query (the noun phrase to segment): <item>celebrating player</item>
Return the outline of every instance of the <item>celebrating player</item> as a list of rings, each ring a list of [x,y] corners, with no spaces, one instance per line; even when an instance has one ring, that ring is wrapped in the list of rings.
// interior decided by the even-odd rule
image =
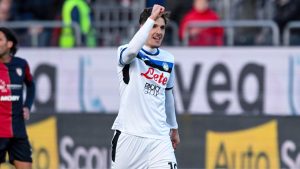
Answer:
[[[112,169],[172,169],[177,167],[174,150],[180,141],[178,131],[172,89],[174,85],[174,57],[166,51],[159,48],[163,40],[168,19],[169,13],[165,11],[165,8],[159,5],[154,5],[153,8],[147,8],[141,13],[139,21],[141,27],[129,43],[118,48],[118,64],[117,68],[120,86],[120,106],[118,115],[112,127],[115,132],[112,142]]]
[[[29,119],[30,115],[30,109],[33,103],[35,90],[35,86],[30,71],[27,61],[18,57],[14,56],[16,54],[18,41],[12,31],[4,27],[0,27],[0,164],[5,162],[6,153],[8,153],[10,163],[14,165],[18,169],[32,169],[31,147],[27,135],[24,121]],[[23,84],[26,84],[26,98],[23,104]]]

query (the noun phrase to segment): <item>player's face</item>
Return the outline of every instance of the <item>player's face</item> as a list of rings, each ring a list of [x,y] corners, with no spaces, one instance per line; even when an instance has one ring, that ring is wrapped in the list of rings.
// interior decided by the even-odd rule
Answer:
[[[148,36],[148,38],[146,42],[146,45],[152,48],[158,48],[161,44],[165,34],[165,27],[166,27],[164,19],[161,17],[155,21],[155,22],[153,27],[150,32]]]
[[[10,43],[13,43],[8,41],[7,40],[7,39],[2,31],[1,33],[0,31],[0,58],[2,58],[7,55],[8,55],[11,47]]]

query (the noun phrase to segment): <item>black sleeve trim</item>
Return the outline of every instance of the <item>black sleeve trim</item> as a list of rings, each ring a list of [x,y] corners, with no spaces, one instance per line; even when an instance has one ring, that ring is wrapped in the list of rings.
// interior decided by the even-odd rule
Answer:
[[[174,88],[172,87],[168,88],[164,89],[166,90],[170,90]]]
[[[128,48],[126,47],[122,49],[120,53],[119,60],[119,64],[121,65],[125,65],[122,59],[122,55],[125,50]]]

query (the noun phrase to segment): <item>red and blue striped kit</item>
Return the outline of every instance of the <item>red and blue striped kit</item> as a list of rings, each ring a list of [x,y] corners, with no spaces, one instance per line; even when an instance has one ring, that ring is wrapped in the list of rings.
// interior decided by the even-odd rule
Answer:
[[[17,57],[13,57],[9,63],[0,63],[0,138],[23,137],[27,136],[23,114],[23,107],[27,107],[30,109],[33,103],[35,92],[35,87],[28,63],[24,59]],[[26,97],[24,101],[23,95],[24,83],[26,87]]]

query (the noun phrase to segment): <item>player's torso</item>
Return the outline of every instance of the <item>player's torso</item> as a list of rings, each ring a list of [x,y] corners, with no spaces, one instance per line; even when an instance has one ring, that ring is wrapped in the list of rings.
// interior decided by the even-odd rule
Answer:
[[[0,70],[0,103],[1,107],[6,105],[8,101],[12,103],[10,104],[15,104],[23,102],[22,101],[23,84],[25,75],[25,64],[21,61],[15,61],[15,59],[13,59],[10,63],[6,64],[1,63]]]
[[[154,54],[141,49],[136,58],[129,64],[127,68],[124,67],[120,83],[121,101],[120,106],[119,115],[126,128],[136,131],[136,133],[147,133],[155,135],[156,134],[166,133],[168,129],[166,124],[165,103],[165,90],[167,88],[174,62],[174,57],[161,50],[157,50]],[[129,79],[127,84],[121,81],[123,79]],[[124,72],[124,68],[128,72]],[[140,136],[145,136],[146,134]]]
[[[130,101],[133,101],[137,103],[143,102],[141,105],[145,105],[145,108],[152,106],[159,108],[165,99],[165,90],[167,86],[174,63],[173,58],[166,53],[161,50],[158,50],[154,53],[150,53],[144,50],[140,50],[137,56],[129,65],[128,72],[129,80],[128,84],[125,84],[125,87],[121,89],[121,95],[130,97]],[[124,73],[125,76],[128,73]]]
[[[134,78],[132,82],[133,86],[135,81],[140,83],[134,87],[138,87],[140,93],[142,93],[144,97],[145,96],[150,95],[150,98],[154,99],[159,97],[164,96],[165,90],[170,77],[170,73],[172,69],[173,65],[174,64],[170,61],[168,57],[164,55],[160,52],[156,56],[155,54],[151,55],[145,51],[141,50],[138,54],[136,59],[134,61],[130,66],[132,66],[132,71],[131,69],[130,74]]]
[[[26,137],[25,125],[22,112],[23,98],[22,96],[23,92],[23,84],[25,76],[25,72],[26,62],[22,59],[13,57],[10,63],[4,64],[0,62],[0,125],[0,137],[8,138],[13,137]]]

